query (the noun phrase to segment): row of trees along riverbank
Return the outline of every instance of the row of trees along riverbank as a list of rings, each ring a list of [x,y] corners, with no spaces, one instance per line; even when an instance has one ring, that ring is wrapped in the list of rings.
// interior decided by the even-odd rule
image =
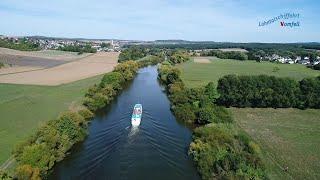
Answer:
[[[93,117],[95,112],[109,104],[112,100],[120,91],[125,84],[133,79],[139,68],[157,63],[163,60],[159,59],[147,59],[149,60],[138,62],[132,61],[128,61],[118,64],[113,71],[104,75],[100,83],[93,86],[87,91],[81,110],[75,111],[69,111],[64,113],[56,119],[48,121],[45,125],[41,126],[34,134],[25,141],[17,146],[13,152],[14,157],[17,162],[17,166],[13,175],[9,175],[6,173],[0,173],[0,177],[4,179],[45,179],[48,175],[54,164],[64,159],[67,153],[71,148],[75,144],[83,141],[87,134],[88,123]]]
[[[186,88],[181,78],[181,74],[180,70],[171,65],[176,63],[170,58],[158,67],[159,75],[159,80],[165,85],[171,104],[172,110],[179,121],[195,124],[200,127],[194,129],[193,140],[189,148],[189,153],[192,157],[203,180],[204,179],[262,179],[266,178],[266,173],[261,158],[261,152],[259,146],[254,142],[242,131],[237,128],[234,124],[231,116],[225,108],[217,105],[216,103],[218,95],[215,85],[211,82],[204,87],[194,88],[190,89]],[[182,62],[187,61],[189,58],[183,58]]]

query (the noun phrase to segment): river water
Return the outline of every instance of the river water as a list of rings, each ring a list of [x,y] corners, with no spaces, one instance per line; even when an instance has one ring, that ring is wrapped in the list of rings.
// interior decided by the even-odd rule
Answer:
[[[150,66],[145,68],[140,69],[136,77],[130,85],[122,91],[118,97],[101,113],[96,116],[89,126],[89,135],[84,142],[76,146],[64,160],[56,165],[49,179],[123,179],[154,180],[159,179],[163,180],[176,179],[200,179],[193,163],[187,153],[189,144],[191,140],[191,131],[185,126],[177,122],[170,110],[170,103],[166,95],[157,80],[157,71],[156,66]],[[143,106],[143,112],[140,126],[136,128],[131,127],[131,114],[135,103],[141,103]]]

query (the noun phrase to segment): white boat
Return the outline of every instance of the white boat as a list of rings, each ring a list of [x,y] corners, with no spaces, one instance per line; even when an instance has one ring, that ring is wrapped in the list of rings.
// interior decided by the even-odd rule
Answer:
[[[142,113],[142,105],[140,104],[135,104],[132,115],[131,122],[132,126],[139,126],[141,121]]]

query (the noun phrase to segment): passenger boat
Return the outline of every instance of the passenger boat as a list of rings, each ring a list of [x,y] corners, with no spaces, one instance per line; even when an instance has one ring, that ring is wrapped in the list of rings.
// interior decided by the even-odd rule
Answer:
[[[141,121],[142,113],[142,105],[140,104],[135,104],[132,115],[131,122],[132,126],[139,126]]]

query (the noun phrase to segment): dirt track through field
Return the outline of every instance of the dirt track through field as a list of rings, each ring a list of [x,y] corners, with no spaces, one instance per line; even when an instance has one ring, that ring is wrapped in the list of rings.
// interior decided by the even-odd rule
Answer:
[[[41,85],[47,85],[51,86],[63,84],[87,78],[112,71],[117,64],[118,57],[119,53],[115,52],[101,52],[81,59],[73,62],[67,63],[50,68],[25,72],[4,75],[0,75],[0,83],[20,84]]]

